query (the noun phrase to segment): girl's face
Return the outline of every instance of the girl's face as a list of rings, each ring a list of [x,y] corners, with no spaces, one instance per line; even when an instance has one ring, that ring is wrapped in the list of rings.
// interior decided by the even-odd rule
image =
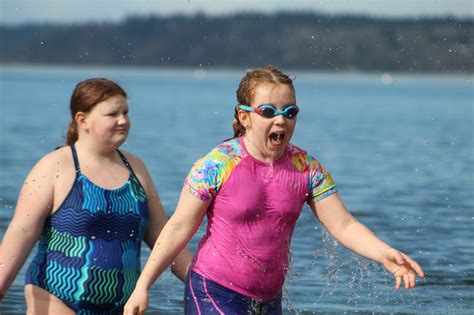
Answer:
[[[283,115],[277,115],[271,118],[262,117],[258,113],[239,110],[239,119],[246,129],[244,139],[247,149],[251,155],[259,160],[266,162],[271,162],[279,159],[285,151],[293,134],[296,124],[297,117],[288,118]],[[284,109],[287,105],[296,104],[295,94],[290,86],[285,84],[259,84],[255,90],[253,99],[250,106],[256,108],[260,105],[265,104],[270,104],[280,111]]]
[[[116,146],[120,146],[126,139],[128,135],[130,127],[130,120],[128,114],[128,105],[126,100],[122,95],[118,95],[109,98],[95,105],[89,113],[84,115],[84,117],[79,124],[83,129],[99,143],[108,144]]]

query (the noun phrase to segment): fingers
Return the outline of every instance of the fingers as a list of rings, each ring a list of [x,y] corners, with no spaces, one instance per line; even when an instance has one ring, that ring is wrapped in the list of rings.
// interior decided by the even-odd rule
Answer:
[[[415,287],[416,281],[416,277],[417,273],[420,277],[424,277],[424,274],[420,266],[416,262],[406,255],[402,253],[398,252],[398,255],[394,253],[394,259],[397,264],[399,260],[397,256],[403,261],[401,264],[397,265],[392,269],[390,271],[394,276],[396,280],[395,285],[397,290],[402,286],[402,282],[406,289],[410,289]]]
[[[409,273],[410,288],[414,288],[416,283],[416,277],[414,273],[412,272]]]
[[[396,282],[395,286],[397,290],[399,289],[401,285],[402,277],[398,276],[396,276]]]
[[[393,274],[396,280],[396,282],[395,286],[397,290],[401,287],[403,281],[404,286],[406,289],[410,289],[415,287],[416,281],[416,276],[415,271],[411,268],[409,264],[407,263],[406,265],[397,267],[392,270],[392,274]]]
[[[403,276],[403,280],[405,288],[405,289],[409,289],[410,282],[408,274],[404,274]]]
[[[135,315],[135,308],[131,307],[130,307],[126,305],[124,308],[124,310],[123,315]]]
[[[412,270],[410,270],[405,274],[403,276],[405,287],[406,289],[410,289],[415,287],[415,281],[416,277],[414,271]]]
[[[124,315],[140,315],[145,313],[145,310],[141,310],[140,311],[139,306],[127,306],[127,304],[124,308]]]
[[[403,256],[403,257],[414,271],[415,271],[418,276],[423,278],[425,275],[420,265],[415,261],[410,258],[410,257],[403,253],[400,254]]]

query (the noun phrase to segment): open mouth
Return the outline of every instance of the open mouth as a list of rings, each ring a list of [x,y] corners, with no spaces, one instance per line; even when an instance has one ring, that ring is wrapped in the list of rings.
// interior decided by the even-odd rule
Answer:
[[[279,146],[282,144],[283,144],[285,137],[285,133],[271,133],[269,137],[270,139],[271,144],[274,146]]]

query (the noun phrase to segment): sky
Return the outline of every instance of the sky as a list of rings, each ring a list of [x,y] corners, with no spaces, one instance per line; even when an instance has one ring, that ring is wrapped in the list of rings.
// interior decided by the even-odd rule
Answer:
[[[50,22],[57,23],[118,22],[131,15],[147,16],[154,15],[195,14],[200,12],[210,15],[221,15],[239,12],[257,11],[267,13],[278,11],[311,11],[330,14],[360,14],[381,17],[404,17],[439,16],[474,17],[474,0],[326,0],[322,1],[316,0],[0,0],[0,25],[15,25],[32,22],[46,23]]]

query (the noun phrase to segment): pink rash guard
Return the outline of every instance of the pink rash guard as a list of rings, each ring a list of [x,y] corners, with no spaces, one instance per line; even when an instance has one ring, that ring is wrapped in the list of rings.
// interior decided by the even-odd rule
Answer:
[[[288,267],[290,242],[296,221],[305,203],[311,199],[320,200],[336,192],[335,182],[321,164],[301,149],[290,144],[285,153],[280,159],[272,163],[261,162],[254,158],[247,152],[242,138],[234,138],[219,145],[204,157],[195,163],[184,184],[191,193],[202,200],[211,202],[207,213],[208,221],[207,231],[200,243],[193,261],[192,270],[209,279],[227,288],[249,297],[264,301],[272,299],[281,292]]]

